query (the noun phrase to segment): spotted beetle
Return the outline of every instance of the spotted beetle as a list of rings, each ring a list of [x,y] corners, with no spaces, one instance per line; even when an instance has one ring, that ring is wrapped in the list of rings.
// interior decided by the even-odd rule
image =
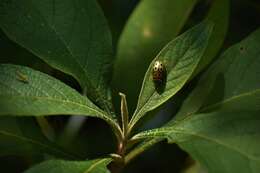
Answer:
[[[165,66],[162,61],[158,60],[157,59],[154,63],[152,71],[152,76],[155,87],[155,89],[159,94],[163,93],[164,90],[166,85],[167,71]]]
[[[157,60],[158,61],[155,61],[153,68],[152,74],[154,83],[157,84],[161,84],[163,83],[165,79],[166,71],[165,67],[161,61]]]

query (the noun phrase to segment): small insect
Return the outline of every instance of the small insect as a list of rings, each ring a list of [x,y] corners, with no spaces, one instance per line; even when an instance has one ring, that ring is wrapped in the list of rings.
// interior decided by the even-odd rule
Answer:
[[[24,83],[28,83],[29,81],[28,82],[28,77],[24,74],[20,73],[22,72],[16,71],[17,79],[18,80]]]
[[[160,61],[158,60],[156,61],[155,62],[152,70],[152,74],[154,85],[155,85],[155,89],[159,94],[163,93],[164,90],[166,85],[166,81],[167,73],[165,65]]]
[[[154,83],[158,84],[162,84],[164,82],[166,73],[166,69],[162,62],[158,60],[156,61],[155,62],[153,68],[152,74]]]

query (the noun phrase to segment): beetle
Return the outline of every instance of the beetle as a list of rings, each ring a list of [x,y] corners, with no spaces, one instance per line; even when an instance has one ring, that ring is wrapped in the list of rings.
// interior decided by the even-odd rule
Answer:
[[[163,61],[157,60],[154,63],[152,73],[153,80],[156,86],[158,85],[162,85],[164,83],[166,75],[166,68],[162,62]]]

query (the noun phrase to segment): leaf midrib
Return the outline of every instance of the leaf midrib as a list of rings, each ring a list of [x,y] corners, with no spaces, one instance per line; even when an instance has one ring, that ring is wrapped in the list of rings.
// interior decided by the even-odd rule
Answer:
[[[203,135],[198,133],[194,133],[187,131],[183,131],[179,129],[174,129],[172,130],[176,132],[174,133],[179,133],[189,135],[203,139],[208,141],[211,142],[215,143],[229,149],[234,151],[244,156],[249,159],[260,162],[260,158],[258,158],[252,155],[248,155],[248,154],[242,151],[237,148],[233,147],[230,145],[226,143],[224,143],[218,140],[211,138],[208,136]]]
[[[17,95],[10,95],[0,94],[0,96],[8,97],[21,98],[27,99],[25,98],[32,99],[37,99],[48,100],[53,101],[66,103],[75,104],[81,107],[83,107],[89,109],[90,109],[95,112],[99,113],[99,115],[103,115],[104,113],[93,108],[88,106],[87,105],[72,101],[68,99],[64,100],[51,97],[44,96],[46,97],[40,96],[34,96],[26,95],[28,96],[22,95],[21,94],[23,93],[21,93],[15,89],[4,83],[0,81],[1,84],[6,86],[17,92],[17,94],[19,94],[19,96]],[[67,98],[67,96],[65,96],[62,92],[58,91],[55,87],[52,87],[52,88],[63,96]],[[34,86],[34,88],[38,90],[38,88],[35,88]],[[47,82],[46,84],[48,84]],[[40,89],[39,91],[41,91]]]
[[[133,122],[129,122],[132,124],[135,124],[142,116],[143,118],[143,114],[147,111],[144,110],[143,112],[143,110],[150,100],[153,96],[155,92],[155,90],[149,97],[146,101],[144,105],[139,109],[136,109],[136,113],[135,111],[133,117]],[[190,44],[184,52],[182,56],[180,57],[184,57],[187,53],[190,48],[198,41],[196,40]],[[201,61],[197,61],[195,64],[196,66],[191,70],[191,74],[195,71],[196,67],[199,63]],[[188,78],[180,85],[179,86],[181,89],[185,84],[188,79]],[[166,101],[167,100],[170,98],[179,91],[180,89],[178,91],[174,92],[174,94],[172,94],[168,97],[166,97]],[[140,95],[141,97],[143,91],[143,87],[142,86],[141,90],[139,98],[140,100]],[[203,32],[200,32],[197,37],[198,39],[203,33]],[[176,65],[179,61],[183,59],[181,58],[177,59]],[[156,105],[161,105],[163,102],[163,101],[155,105],[158,106]],[[200,55],[199,60],[201,59],[202,55]],[[163,48],[162,53],[164,50]],[[168,43],[171,44],[171,42]],[[159,52],[159,54],[158,57],[160,54]],[[147,74],[149,71],[148,69],[148,71]],[[143,83],[144,84],[145,80]],[[141,85],[143,86],[145,85]],[[139,107],[138,105],[137,107]],[[205,52],[205,49],[204,50]],[[149,67],[150,69],[150,66]]]
[[[36,99],[47,100],[52,101],[59,102],[67,104],[67,103],[76,105],[84,108],[91,109],[91,111],[97,112],[99,116],[97,117],[106,117],[103,115],[104,113],[97,110],[93,108],[86,105],[71,101],[72,100],[65,100],[57,99],[50,97],[34,96],[23,96],[19,95],[21,96],[5,95],[1,95],[5,97],[21,98],[26,100],[27,99]]]
[[[177,128],[179,127],[168,127],[170,128],[165,128],[161,130],[161,129],[156,132],[156,131],[149,135],[150,134],[145,134],[150,132],[149,131],[142,133],[139,134],[132,138],[139,139],[149,137],[153,138],[153,137],[157,136],[156,133],[163,133],[167,134],[164,136],[167,137],[172,133],[176,133],[193,136],[199,138],[215,143],[229,149],[239,153],[240,154],[244,156],[249,159],[260,162],[260,158],[255,157],[246,153],[242,151],[237,148],[234,148],[230,145],[226,143],[220,142],[220,141],[206,136],[198,133],[193,133],[186,130],[180,129]],[[177,142],[170,142],[173,143],[178,143],[178,140],[175,141]],[[184,140],[187,141],[189,140]],[[161,136],[160,134],[159,136]]]
[[[234,100],[238,99],[238,100],[244,97],[250,96],[255,94],[259,92],[260,92],[260,89],[258,89],[248,92],[246,92],[241,94],[230,97],[220,102],[218,102],[212,105],[205,107],[200,110],[201,112],[209,110],[214,109],[214,108],[224,104],[227,103],[233,102]]]
[[[94,170],[97,165],[98,167],[98,165],[103,163],[107,161],[107,159],[101,159],[103,160],[99,160],[92,164],[84,173],[90,173],[91,170],[92,172],[93,168]]]
[[[226,103],[229,103],[235,101],[236,99],[240,99],[244,97],[252,95],[256,93],[260,92],[260,89],[257,89],[250,92],[247,92],[234,96],[228,98],[220,102],[218,102],[212,105],[210,105],[201,109],[193,111],[189,113],[183,115],[184,117],[183,119],[177,120],[177,122],[175,123],[182,122],[183,122],[189,119],[194,114],[198,112],[205,112],[205,111],[214,109],[214,108]]]
[[[84,79],[85,79],[88,81],[83,83],[86,83],[84,84],[88,83],[91,87],[98,95],[104,99],[106,98],[103,94],[98,91],[100,90],[96,90],[90,79],[88,78],[86,74],[88,74],[88,73],[84,67],[83,69],[83,66],[79,63],[81,62],[78,62],[69,46],[68,47],[67,43],[58,32],[55,28],[54,24],[53,27],[45,18],[41,13],[39,9],[30,1],[29,1],[32,6],[35,7],[36,11],[38,11],[38,13],[45,22],[49,27],[57,36],[58,39],[62,42],[63,42],[66,49],[70,56],[68,57],[74,57],[73,60],[76,60],[73,62],[77,62],[76,63],[84,73],[85,75],[84,74]],[[79,76],[69,72],[72,76],[78,79],[78,81],[82,81],[78,78]],[[105,106],[107,103],[108,102],[104,102]],[[35,51],[33,51],[30,49],[33,53]],[[82,9],[86,10],[85,8]]]
[[[75,57],[67,44],[67,43],[61,36],[57,31],[54,26],[51,25],[45,18],[37,7],[37,6],[34,5],[31,1],[32,0],[28,1],[30,2],[31,6],[33,6],[35,10],[39,12],[38,13],[45,22],[47,26],[49,26],[50,29],[56,34],[58,39],[63,43],[64,43],[65,48],[69,54],[70,56],[68,57]],[[84,69],[77,60],[76,58],[73,58],[80,68],[82,70],[84,71],[82,72],[87,72]],[[78,77],[71,73],[69,73],[73,76],[77,78],[78,78]],[[27,48],[29,49],[33,52],[35,52],[30,49],[31,48]]]
[[[100,118],[107,122],[112,128],[120,132],[120,128],[118,124],[117,123],[114,119],[110,118],[111,117],[105,114],[107,113],[99,111],[93,108],[89,107],[86,105],[75,102],[73,102],[69,100],[61,100],[53,98],[47,97],[42,97],[32,96],[28,97],[24,96],[16,96],[4,95],[2,96],[9,97],[20,98],[24,99],[28,98],[29,99],[40,99],[47,100],[51,101],[60,102],[67,104],[67,103],[72,104],[88,109],[93,110],[91,111],[97,112],[97,115],[93,114],[85,113],[75,113],[73,112],[74,115],[78,114],[79,115],[83,115],[95,117]],[[61,112],[58,114],[70,115],[66,112],[62,113]],[[47,114],[50,115],[57,115],[55,114]],[[86,111],[88,111],[87,109]]]

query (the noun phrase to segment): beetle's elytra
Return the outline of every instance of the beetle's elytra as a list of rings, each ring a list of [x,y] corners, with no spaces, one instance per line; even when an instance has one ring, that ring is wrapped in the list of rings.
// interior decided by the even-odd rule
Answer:
[[[154,63],[152,71],[152,76],[155,87],[155,91],[156,90],[158,94],[162,94],[163,93],[166,86],[166,82],[167,74],[166,66],[164,65],[162,61],[158,60],[157,59]]]
[[[153,77],[153,81],[157,84],[163,83],[165,76],[166,71],[165,67],[161,61],[157,60],[158,61],[155,61],[153,68],[152,75]]]

